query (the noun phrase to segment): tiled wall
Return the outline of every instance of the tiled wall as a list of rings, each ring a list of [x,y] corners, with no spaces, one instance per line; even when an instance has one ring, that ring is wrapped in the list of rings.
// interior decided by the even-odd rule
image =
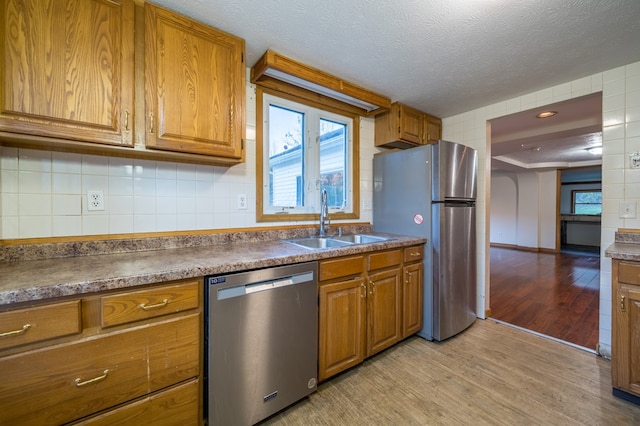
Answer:
[[[246,163],[228,168],[169,162],[152,161],[0,147],[0,239],[11,239],[60,236],[69,236],[254,227],[269,225],[255,222],[256,191],[255,184],[255,87],[247,83],[247,148]],[[373,145],[374,119],[361,119],[360,174],[361,222],[371,222],[372,186],[372,157],[377,150]],[[105,211],[86,211],[86,194],[88,190],[102,190],[105,198]],[[248,198],[248,210],[237,209],[237,194],[246,194]]]
[[[640,62],[627,65],[574,81],[487,106],[443,120],[443,138],[465,143],[478,149],[480,161],[478,204],[479,243],[478,258],[481,296],[477,307],[481,313],[490,306],[488,299],[488,255],[489,241],[487,232],[490,207],[485,201],[490,193],[490,163],[487,159],[487,120],[572,98],[603,91],[603,176],[602,180],[603,206],[601,240],[602,253],[614,240],[615,231],[619,228],[640,228],[640,215],[633,219],[620,219],[618,215],[619,203],[623,201],[640,202],[640,170],[629,168],[629,154],[640,151]],[[609,258],[601,257],[600,316],[600,351],[605,356],[610,354],[611,342],[611,262]]]

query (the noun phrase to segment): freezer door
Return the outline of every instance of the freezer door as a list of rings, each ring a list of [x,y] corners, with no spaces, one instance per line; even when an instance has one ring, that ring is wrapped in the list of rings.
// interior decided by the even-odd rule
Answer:
[[[475,207],[469,204],[457,203],[435,203],[433,207],[432,217],[433,237],[433,336],[434,340],[443,340],[460,332],[468,327],[476,320],[476,252]]]
[[[432,146],[432,160],[433,166],[432,171],[433,175],[432,180],[432,200],[437,201],[443,201],[447,199],[475,199],[477,192],[477,151],[465,145],[442,140]]]

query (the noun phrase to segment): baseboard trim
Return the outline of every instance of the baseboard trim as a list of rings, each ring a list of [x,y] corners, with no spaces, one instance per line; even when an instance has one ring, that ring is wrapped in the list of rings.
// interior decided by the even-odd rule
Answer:
[[[612,393],[613,395],[629,402],[633,403],[637,405],[640,405],[640,397],[636,395],[632,394],[620,389],[614,387],[613,389],[612,387]]]

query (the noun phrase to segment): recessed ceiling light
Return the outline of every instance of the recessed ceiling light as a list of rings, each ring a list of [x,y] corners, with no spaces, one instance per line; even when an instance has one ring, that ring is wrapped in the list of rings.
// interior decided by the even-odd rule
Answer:
[[[555,111],[545,111],[536,115],[537,118],[548,118],[553,116],[557,114],[557,112]]]

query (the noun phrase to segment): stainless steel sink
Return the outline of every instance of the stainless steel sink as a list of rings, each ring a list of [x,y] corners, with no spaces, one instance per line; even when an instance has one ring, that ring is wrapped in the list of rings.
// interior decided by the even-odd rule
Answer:
[[[382,242],[390,240],[390,238],[376,236],[363,234],[349,234],[345,235],[332,237],[330,237],[336,240],[348,242],[354,244],[366,244],[371,243]]]
[[[321,237],[307,237],[309,238],[304,238],[289,240],[285,240],[285,242],[302,247],[309,249],[318,249],[335,248],[347,246],[352,245],[352,243],[346,241],[342,241],[331,238]]]
[[[363,234],[350,234],[346,235],[329,237],[311,237],[288,240],[284,240],[284,242],[308,249],[319,249],[336,248],[348,246],[356,244],[365,244],[388,241],[390,238],[381,237]]]

